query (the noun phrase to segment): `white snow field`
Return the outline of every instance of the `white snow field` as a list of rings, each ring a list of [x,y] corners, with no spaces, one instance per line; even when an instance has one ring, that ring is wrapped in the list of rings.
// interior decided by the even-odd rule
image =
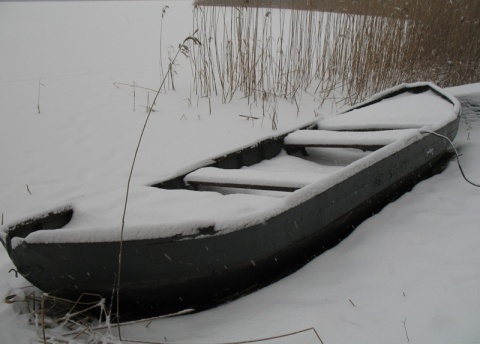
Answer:
[[[156,1],[0,2],[0,211],[2,224],[16,222],[33,214],[75,202],[87,210],[102,202],[118,197],[121,205],[133,155],[146,117],[147,92],[115,83],[132,84],[153,89],[159,87],[159,46],[162,9],[168,6],[163,22],[162,46],[165,64],[168,47],[175,47],[191,34],[191,1]],[[293,274],[263,289],[225,305],[204,312],[122,326],[123,343],[231,343],[267,338],[314,328],[319,337],[311,330],[264,343],[480,343],[480,234],[479,230],[480,190],[464,180],[453,160],[444,172],[420,183],[412,190],[363,223],[346,239]],[[147,127],[134,172],[132,185],[143,197],[149,188],[144,186],[200,165],[211,157],[302,126],[315,120],[317,112],[327,117],[338,109],[327,101],[321,109],[314,98],[303,94],[299,115],[295,104],[278,99],[278,129],[273,131],[270,117],[262,118],[261,106],[250,106],[240,95],[230,103],[221,105],[221,99],[211,98],[211,113],[208,99],[198,97],[190,91],[191,74],[188,60],[181,55],[177,61],[176,89],[160,95]],[[475,182],[480,183],[480,83],[448,89],[471,106],[465,110],[455,142],[466,176]],[[0,303],[0,344],[43,343],[41,331],[15,305]],[[6,250],[0,250],[0,294],[2,298],[29,284],[22,277],[16,278]],[[119,343],[114,325],[111,330],[98,331],[95,343]],[[62,332],[49,333],[49,343],[62,343]],[[255,211],[248,195],[242,195],[246,211]],[[69,338],[69,343],[86,343],[86,337]],[[251,115],[261,119],[253,121],[240,116]],[[112,219],[118,209],[110,209]],[[87,202],[94,195],[97,203]],[[373,138],[384,142],[388,137]],[[177,214],[170,214],[172,224]],[[118,231],[122,215],[118,214]]]

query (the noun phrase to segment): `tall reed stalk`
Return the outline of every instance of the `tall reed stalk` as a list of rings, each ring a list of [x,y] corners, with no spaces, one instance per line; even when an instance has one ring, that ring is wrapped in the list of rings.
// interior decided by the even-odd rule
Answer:
[[[198,31],[198,37],[207,44],[191,48],[192,73],[194,77],[193,90],[203,96],[221,94],[223,102],[229,102],[239,90],[250,102],[264,101],[270,97],[280,96],[295,101],[300,93],[308,91],[320,100],[330,97],[333,91],[341,91],[347,103],[355,103],[378,91],[399,83],[429,80],[443,87],[480,81],[480,0],[391,0],[385,3],[374,0],[359,0],[355,2],[321,1],[254,1],[204,0],[197,1],[194,10],[193,29]],[[277,4],[290,9],[274,8]]]

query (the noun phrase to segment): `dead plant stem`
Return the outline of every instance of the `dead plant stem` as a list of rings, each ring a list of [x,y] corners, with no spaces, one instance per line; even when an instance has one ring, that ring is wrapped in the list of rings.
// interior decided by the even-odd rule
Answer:
[[[122,217],[120,240],[119,254],[118,261],[118,267],[116,283],[116,309],[117,323],[120,324],[120,285],[121,279],[122,261],[124,238],[125,219],[128,202],[130,187],[134,169],[140,146],[148,123],[152,112],[152,107],[148,108],[148,113],[143,126],[137,145],[134,155],[127,183],[127,189],[125,197],[124,207]],[[169,64],[169,69],[163,79],[161,84],[154,98],[153,103],[154,105],[167,78],[171,68],[177,57],[180,52],[180,47],[176,54]],[[118,331],[119,339],[122,340],[120,326],[118,326]]]
[[[406,317],[404,321],[401,322],[403,323],[406,336],[408,342],[410,342],[410,341],[407,330],[406,325]]]
[[[41,79],[39,79],[38,86],[38,92],[37,109],[39,115],[41,113],[40,106],[40,100],[41,86],[45,86],[45,85],[41,83]]]

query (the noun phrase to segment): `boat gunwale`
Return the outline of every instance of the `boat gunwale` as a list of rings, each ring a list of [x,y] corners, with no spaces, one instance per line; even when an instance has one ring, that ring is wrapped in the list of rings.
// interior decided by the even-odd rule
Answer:
[[[440,131],[450,123],[459,120],[460,104],[457,99],[444,93],[436,85],[429,83],[415,83],[413,84],[402,84],[390,89],[340,113],[341,114],[376,103],[384,99],[390,98],[405,92],[421,89],[420,93],[431,90],[442,98],[448,100],[453,106],[452,117],[447,123],[440,123],[434,126],[424,126],[418,129],[418,133],[393,142],[369,154],[368,159],[362,158],[344,167],[341,178],[335,173],[309,185],[303,187],[285,198],[286,202],[280,207],[270,211],[265,217],[269,219],[298,206],[319,194],[352,177],[357,173],[373,165],[425,137],[434,134],[427,133]],[[74,208],[67,206],[51,211],[46,215],[42,212],[39,216],[30,217],[26,220],[0,227],[0,239],[10,254],[13,249],[19,245],[54,244],[88,244],[93,243],[86,241],[64,242],[56,242],[50,243],[46,242],[28,241],[28,235],[21,240],[14,234],[17,229],[36,221],[48,218],[48,214],[64,212],[74,212]],[[200,226],[192,229],[198,229],[198,233],[185,235],[180,234],[163,237],[159,237],[126,239],[123,241],[159,240],[167,242],[172,241],[198,239],[208,236],[214,236],[223,235],[250,227],[259,224],[248,219],[234,226],[223,226],[227,228],[214,228],[208,227],[207,230],[203,230],[205,226]],[[275,137],[271,137],[228,154],[223,154],[212,159],[215,166],[230,154],[237,154],[257,148],[269,143],[279,144],[287,134],[283,133]],[[119,242],[115,238],[111,240],[95,241],[95,243],[110,242]],[[314,122],[302,128],[314,128]],[[12,245],[12,238],[22,242]],[[183,174],[168,180],[173,180],[184,176]],[[150,186],[157,187],[163,182]],[[55,230],[60,228],[51,228]]]

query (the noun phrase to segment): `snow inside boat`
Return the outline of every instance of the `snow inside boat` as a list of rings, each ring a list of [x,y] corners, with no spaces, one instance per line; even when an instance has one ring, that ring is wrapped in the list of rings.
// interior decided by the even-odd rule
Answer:
[[[191,308],[200,310],[241,295],[297,269],[310,258],[333,246],[348,235],[359,223],[422,179],[447,150],[450,144],[443,136],[453,141],[458,128],[460,105],[456,99],[447,95],[437,86],[427,83],[404,84],[388,90],[338,115],[318,121],[307,128],[252,144],[237,151],[206,161],[191,169],[154,185],[132,187],[124,232],[120,293],[120,307],[124,320]],[[19,273],[40,289],[53,295],[75,300],[84,292],[99,294],[110,300],[118,268],[120,225],[125,189],[115,191],[75,200],[69,205],[23,221],[4,225],[1,229],[1,240]]]

